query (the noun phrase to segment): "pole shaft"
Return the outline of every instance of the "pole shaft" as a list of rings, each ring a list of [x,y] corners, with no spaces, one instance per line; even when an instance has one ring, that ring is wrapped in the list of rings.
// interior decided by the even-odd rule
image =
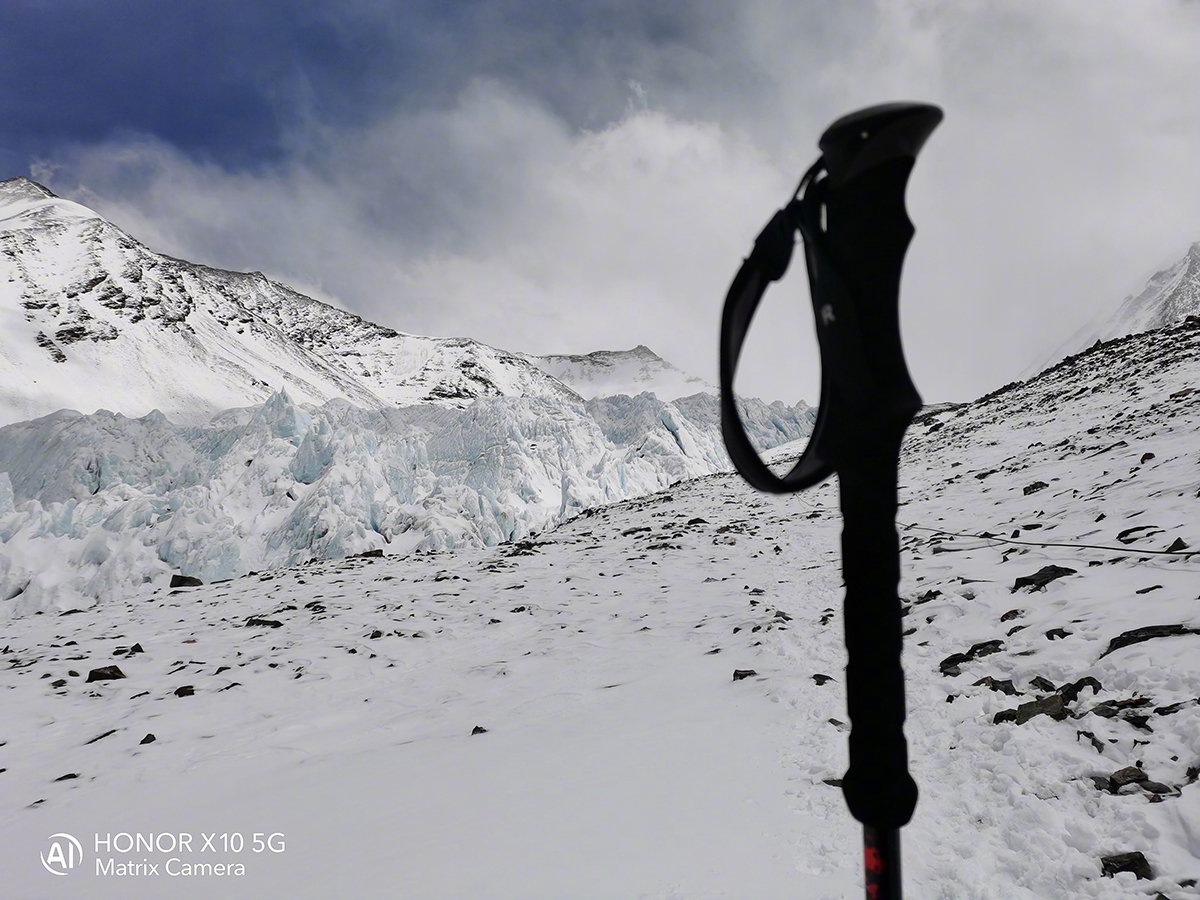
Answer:
[[[843,792],[852,815],[864,825],[864,875],[867,900],[901,900],[899,829],[911,819],[917,800],[918,789],[908,770],[907,744],[903,730],[905,715],[904,673],[901,666],[902,621],[898,589],[900,575],[899,540],[896,528],[898,456],[907,418],[877,425],[843,448],[838,472],[843,520],[842,542],[843,572],[846,588],[844,615],[848,661],[846,669],[847,708],[851,724],[849,740],[850,765],[843,780]]]
[[[865,895],[868,900],[901,900],[900,829],[877,829],[864,825],[864,855]]]

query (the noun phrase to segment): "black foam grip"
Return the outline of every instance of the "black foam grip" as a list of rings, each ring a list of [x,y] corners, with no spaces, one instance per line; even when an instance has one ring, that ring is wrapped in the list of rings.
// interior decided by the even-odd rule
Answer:
[[[851,457],[839,462],[838,477],[843,515],[842,556],[845,585],[844,622],[849,661],[846,670],[847,707],[851,725],[849,740],[850,766],[843,780],[843,792],[851,813],[858,821],[876,828],[897,828],[910,821],[917,801],[918,789],[908,770],[907,744],[903,731],[905,716],[904,675],[901,666],[902,632],[898,587],[900,575],[899,540],[895,525],[897,502],[897,456],[905,426],[893,426],[856,449]]]

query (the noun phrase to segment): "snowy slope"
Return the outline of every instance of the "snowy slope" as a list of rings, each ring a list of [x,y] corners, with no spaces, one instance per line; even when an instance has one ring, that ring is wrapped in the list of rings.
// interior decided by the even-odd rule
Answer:
[[[35,418],[65,408],[91,412],[102,408],[140,417],[157,408],[175,420],[197,425],[221,410],[260,403],[282,387],[300,402],[319,403],[338,397],[369,409],[423,402],[461,408],[477,397],[522,396],[570,401],[575,393],[519,356],[466,339],[420,337],[396,332],[310,298],[258,273],[237,273],[194,264],[153,252],[88,208],[60,198],[36,183],[19,178],[0,182],[0,425]]]
[[[343,400],[304,406],[282,391],[260,406],[224,412],[205,426],[177,426],[158,411],[137,419],[104,411],[88,416],[69,411],[0,428],[0,617],[56,606],[62,610],[122,598],[145,583],[168,584],[173,573],[214,581],[301,562],[383,548],[397,554],[515,541],[587,508],[658,490],[674,482],[730,468],[720,435],[718,398],[702,393],[670,405],[648,394],[566,402],[538,397],[481,398],[462,410],[427,404],[364,411]],[[743,421],[759,447],[769,448],[808,436],[816,411],[747,399],[741,403]]]
[[[1193,243],[1183,258],[1152,276],[1139,294],[1127,296],[1115,313],[1103,312],[1083,326],[1049,356],[1028,368],[1020,377],[1028,378],[1070,355],[1091,346],[1097,341],[1103,341],[1178,324],[1191,315],[1200,315],[1200,242]]]
[[[663,400],[674,400],[700,392],[718,393],[717,387],[672,365],[643,345],[627,351],[599,351],[582,355],[524,356],[526,360],[570,387],[587,399],[618,394],[633,395],[650,391]]]
[[[70,898],[403,896],[407,898],[732,898],[842,900],[861,897],[861,835],[835,783],[847,767],[837,484],[786,497],[757,494],[732,475],[716,474],[582,515],[522,543],[420,557],[332,560],[195,588],[144,587],[140,594],[68,615],[24,616],[6,624],[0,663],[6,713],[0,734],[0,835],[11,896]],[[1195,462],[1200,451],[1200,319],[1183,327],[1117,340],[970,404],[928,411],[905,437],[900,508],[909,750],[921,800],[902,836],[906,896],[951,900],[1196,898],[1200,867],[1200,671],[1197,557],[1162,551],[1199,543]],[[134,861],[243,864],[242,875],[96,876],[94,835],[120,831],[214,833],[283,833],[282,852],[138,853]],[[56,880],[40,866],[49,835],[63,830],[84,839],[84,865]],[[1147,871],[1103,874],[1131,853],[1143,855]],[[116,664],[126,678],[85,684],[90,669]],[[1019,581],[1049,566],[1066,568],[1040,587]],[[1145,626],[1181,626],[1152,637]]]

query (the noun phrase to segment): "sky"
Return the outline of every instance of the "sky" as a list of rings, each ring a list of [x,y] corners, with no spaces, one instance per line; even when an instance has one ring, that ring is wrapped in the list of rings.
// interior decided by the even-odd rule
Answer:
[[[917,231],[905,262],[900,321],[909,369],[926,402],[967,401],[1008,383],[1094,317],[1115,311],[1126,294],[1200,238],[1200,7],[1198,0],[1006,0],[738,0],[594,0],[569,4],[545,0],[239,0],[5,0],[0,13],[0,177],[26,175],[95,209],[154,249],[204,264],[264,273],[372,320],[408,333],[472,337],[505,349],[543,354],[648,347],[685,369],[715,382],[720,313],[727,288],[757,234],[817,155],[816,141],[829,123],[850,110],[896,99],[936,103],[947,116],[924,148],[909,185],[908,209]],[[820,366],[804,267],[797,265],[768,294],[748,339],[736,390],[767,399],[818,401]]]

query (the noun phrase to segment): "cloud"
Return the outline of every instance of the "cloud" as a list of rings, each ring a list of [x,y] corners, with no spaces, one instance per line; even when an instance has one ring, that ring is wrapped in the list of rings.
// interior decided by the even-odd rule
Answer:
[[[829,5],[760,0],[737,4],[638,4],[613,1],[579,12],[535,16],[507,2],[473,6],[473,17],[438,21],[425,42],[446,55],[427,69],[428,84],[406,92],[380,84],[363,122],[328,117],[314,101],[288,120],[285,157],[237,167],[135,132],[54,150],[52,187],[93,206],[155,248],[213,265],[261,270],[402,331],[475,337],[514,350],[558,352],[648,345],[683,367],[714,379],[719,315],[725,291],[754,237],[816,155],[816,138],[832,119],[853,108],[899,98],[942,104],[948,117],[927,145],[910,185],[909,209],[918,230],[905,269],[901,321],[913,376],[927,401],[971,399],[1007,381],[1101,310],[1116,307],[1133,277],[1200,234],[1200,124],[1195,117],[1200,19],[1198,4],[1068,0],[1053,4],[923,0]],[[768,398],[817,400],[819,370],[802,265],[770,293],[752,332],[739,390]]]

